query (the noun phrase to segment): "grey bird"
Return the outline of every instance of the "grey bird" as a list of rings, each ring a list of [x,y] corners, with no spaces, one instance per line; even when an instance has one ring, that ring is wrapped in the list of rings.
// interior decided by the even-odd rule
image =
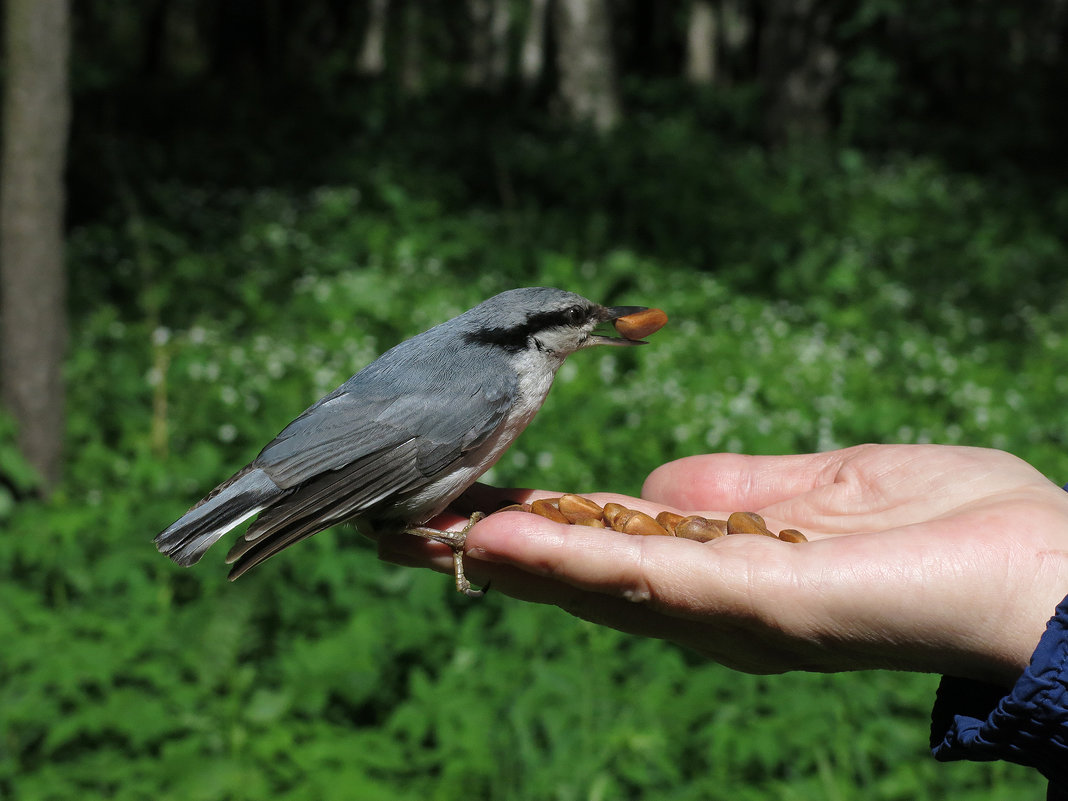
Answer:
[[[155,538],[157,548],[181,566],[193,565],[224,534],[255,515],[259,515],[227,555],[231,581],[288,546],[344,521],[352,521],[364,532],[406,532],[444,543],[453,549],[457,590],[475,598],[481,594],[464,576],[462,557],[467,530],[482,516],[476,512],[462,532],[448,532],[425,527],[495,463],[531,421],[543,403],[558,369],[572,352],[596,345],[636,345],[644,342],[597,334],[596,327],[646,309],[638,306],[603,307],[569,291],[534,286],[502,292],[454,318],[397,345],[303,412],[246,465]]]

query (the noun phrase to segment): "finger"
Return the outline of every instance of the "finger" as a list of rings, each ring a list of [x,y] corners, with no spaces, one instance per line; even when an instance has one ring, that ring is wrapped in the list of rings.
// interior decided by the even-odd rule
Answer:
[[[655,469],[646,480],[642,489],[642,497],[684,509],[713,509],[758,510],[801,494],[831,481],[852,449],[824,453],[776,456],[759,456],[723,453],[692,456],[670,462]]]
[[[762,673],[791,669],[853,669],[881,665],[888,655],[874,652],[869,641],[886,626],[886,609],[892,608],[893,597],[870,592],[872,583],[899,598],[901,564],[891,570],[896,581],[878,582],[882,570],[877,563],[857,572],[857,560],[847,559],[843,582],[834,578],[836,570],[820,570],[835,540],[790,546],[761,535],[736,535],[701,544],[679,538],[632,536],[557,524],[519,513],[502,513],[479,523],[468,536],[468,553],[473,576],[493,576],[502,592],[557,605],[581,617],[629,632],[671,639],[732,667]],[[865,629],[858,646],[849,642],[857,627]],[[857,602],[866,594],[879,597],[867,603]],[[827,641],[837,642],[836,648],[827,649]],[[846,538],[860,544],[864,538]],[[905,666],[903,660],[886,663]]]
[[[380,538],[378,542],[378,558],[386,562],[403,566],[428,568],[441,573],[454,573],[454,566],[451,548],[444,544],[409,534],[392,534]]]
[[[789,605],[801,604],[797,591],[806,589],[792,564],[798,549],[758,535],[740,535],[704,544],[668,537],[642,537],[558,524],[517,513],[504,513],[477,524],[467,540],[471,576],[491,578],[493,586],[502,593],[527,600],[553,604],[577,616],[630,633],[672,640],[730,667],[760,674],[792,669],[820,669],[827,664],[825,655],[800,654],[793,635],[782,623],[782,588],[791,590]]]
[[[474,527],[467,538],[467,554],[474,559],[513,566],[534,575],[551,578],[578,590],[596,592],[649,606],[655,610],[681,614],[699,608],[704,613],[747,617],[752,615],[752,581],[771,581],[768,574],[785,568],[783,543],[768,537],[741,535],[704,544],[672,537],[632,536],[606,530],[552,523],[536,516],[519,513],[503,513],[491,516]]]
[[[499,488],[479,483],[475,483],[460,496],[451,503],[449,508],[455,512],[469,516],[474,512],[491,513],[504,506],[528,501],[532,494],[532,490],[521,488]]]
[[[373,538],[378,545],[378,558],[384,561],[408,567],[424,567],[444,573],[455,572],[451,549],[446,544],[404,532],[378,532]],[[459,531],[470,522],[470,514],[475,511],[492,510],[504,503],[523,503],[542,497],[558,497],[561,493],[524,489],[499,489],[484,485],[474,485],[465,495],[461,510],[450,508],[426,522],[425,527],[442,531]]]
[[[524,601],[555,606],[574,616],[633,635],[667,640],[691,649],[732,668],[754,673],[780,672],[797,666],[788,651],[770,638],[759,636],[740,622],[723,617],[696,620],[662,611],[598,591],[580,589],[548,576],[536,575],[508,564],[482,561],[473,558],[466,563],[466,573],[478,585],[491,585],[495,593]],[[722,647],[723,643],[736,643],[743,638],[747,645],[744,652],[732,647]]]
[[[753,632],[751,626],[725,616],[694,621],[692,616],[662,611],[636,597],[629,600],[622,594],[581,588],[553,576],[532,573],[526,569],[503,562],[479,560],[480,551],[476,550],[465,557],[465,573],[475,586],[492,585],[495,593],[530,602],[556,606],[574,616],[630,634],[672,641],[735,669],[756,673],[780,672],[797,666],[789,650]],[[445,575],[454,572],[451,551],[444,545],[409,535],[392,535],[381,539],[380,558],[402,566],[428,567]],[[721,644],[738,643],[742,637],[748,646],[742,651]],[[557,525],[545,520],[547,526]]]
[[[444,573],[454,572],[452,549],[445,544],[401,531],[387,531],[379,534],[377,538],[378,558],[384,561],[404,566],[429,568]],[[459,531],[470,522],[469,517],[451,510],[447,510],[428,521],[425,527],[439,531]]]

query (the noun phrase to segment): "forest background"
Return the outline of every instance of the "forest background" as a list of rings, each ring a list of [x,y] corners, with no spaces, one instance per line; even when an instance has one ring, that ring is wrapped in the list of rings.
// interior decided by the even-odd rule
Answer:
[[[378,564],[371,547],[345,527],[319,535],[232,585],[214,553],[191,571],[175,567],[153,549],[152,536],[248,459],[294,415],[392,344],[513,285],[553,285],[605,302],[659,305],[673,321],[640,353],[584,352],[568,362],[538,419],[486,478],[496,484],[636,494],[649,470],[671,458],[714,450],[785,454],[872,442],[945,442],[1010,449],[1062,484],[1068,477],[1064,403],[1068,393],[1068,159],[1068,3],[731,0],[472,0],[456,2],[306,0],[6,0],[3,201],[0,205],[0,387],[8,411],[0,419],[0,799],[50,799],[829,799],[1042,798],[1041,778],[1012,764],[935,764],[927,750],[928,717],[938,677],[895,673],[740,675],[661,642],[632,638],[494,594],[476,604],[456,595],[445,577]]]

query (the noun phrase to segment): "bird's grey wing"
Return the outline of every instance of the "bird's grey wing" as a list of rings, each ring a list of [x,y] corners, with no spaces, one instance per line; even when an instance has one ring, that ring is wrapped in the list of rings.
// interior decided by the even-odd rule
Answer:
[[[319,401],[291,423],[259,453],[253,464],[265,470],[280,487],[294,487],[321,473],[339,469],[379,452],[402,444],[412,436],[400,426],[383,425],[380,418],[393,399],[335,392]]]
[[[454,391],[450,393],[409,394],[396,398],[382,414],[382,419],[390,421],[406,421],[405,428],[414,432],[417,446],[416,462],[419,472],[425,476],[433,476],[445,469],[464,454],[479,447],[502,425],[508,414],[512,397],[511,393],[502,390],[492,391],[478,385],[466,388],[468,393]]]
[[[278,485],[293,488],[293,492],[261,515],[227,556],[227,562],[236,562],[230,577],[235,578],[275,553],[338,522],[387,502],[390,497],[414,490],[490,437],[505,421],[511,400],[507,385],[489,390],[477,382],[450,390],[430,388],[386,399],[369,399],[350,392],[332,394],[300,416],[263,450],[253,463],[267,472]]]
[[[234,565],[229,578],[234,579],[284,548],[358,514],[388,496],[415,488],[425,479],[416,467],[416,445],[413,439],[400,446],[382,450],[340,469],[323,473],[307,481],[281,502],[263,512],[228,552],[226,562]]]
[[[260,452],[252,464],[265,470],[280,488],[294,487],[321,473],[339,469],[385,449],[398,447],[414,437],[418,446],[418,466],[423,475],[433,475],[464,453],[479,446],[504,422],[514,396],[514,378],[495,377],[493,383],[478,380],[479,370],[464,370],[472,377],[462,382],[447,374],[430,374],[427,383],[410,390],[385,393],[372,389],[375,376],[362,372],[305,411]]]

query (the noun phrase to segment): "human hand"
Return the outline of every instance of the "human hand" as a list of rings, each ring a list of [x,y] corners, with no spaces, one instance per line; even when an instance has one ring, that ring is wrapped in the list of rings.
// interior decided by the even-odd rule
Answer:
[[[612,499],[653,514],[663,509],[718,518],[739,510],[760,512],[774,531],[787,527],[802,529],[811,542],[792,545],[756,535],[736,535],[704,543],[668,537],[644,537],[554,523],[533,515],[512,511],[491,516],[471,529],[466,542],[467,570],[475,581],[492,581],[494,591],[531,601],[554,604],[578,616],[628,632],[672,640],[733,668],[756,673],[884,668],[943,673],[1010,685],[1024,668],[1055,606],[1068,592],[1068,495],[1022,460],[1001,451],[936,445],[865,445],[827,453],[790,456],[701,455],[672,462],[655,470],[644,484],[641,500],[606,494],[589,495],[602,504]],[[430,543],[390,537],[380,543],[384,558],[451,570],[451,559]],[[483,503],[496,496],[520,500],[554,493],[480,490]]]

